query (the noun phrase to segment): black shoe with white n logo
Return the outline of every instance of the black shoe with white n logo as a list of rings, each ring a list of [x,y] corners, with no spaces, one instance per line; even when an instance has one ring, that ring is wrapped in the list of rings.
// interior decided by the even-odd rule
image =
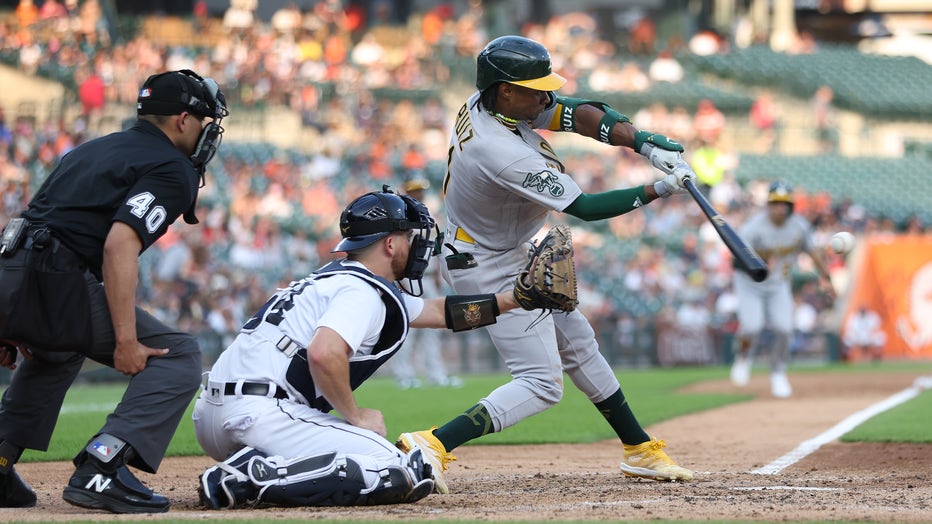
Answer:
[[[94,464],[95,460],[89,460],[77,468],[63,492],[64,500],[76,506],[93,509],[102,509],[117,513],[159,513],[168,511],[171,502],[165,497],[154,493],[135,478],[126,466],[121,466],[114,472],[103,472]]]

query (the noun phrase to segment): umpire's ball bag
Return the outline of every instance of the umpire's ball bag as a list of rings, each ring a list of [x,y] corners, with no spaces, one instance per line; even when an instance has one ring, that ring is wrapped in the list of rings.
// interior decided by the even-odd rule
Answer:
[[[61,244],[41,250],[19,249],[11,256],[0,259],[0,338],[21,343],[27,346],[48,351],[77,351],[88,348],[92,341],[90,305],[86,268],[79,258]]]

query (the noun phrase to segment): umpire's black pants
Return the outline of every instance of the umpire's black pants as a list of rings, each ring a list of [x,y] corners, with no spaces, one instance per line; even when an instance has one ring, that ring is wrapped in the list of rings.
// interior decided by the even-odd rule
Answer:
[[[181,418],[199,386],[202,367],[201,356],[195,337],[171,328],[137,306],[136,311],[137,339],[150,348],[170,348],[166,355],[150,358],[144,370],[132,377],[120,403],[108,417],[99,433],[109,433],[129,443],[138,455],[129,464],[151,474],[156,471]],[[0,406],[0,438],[24,448],[46,451],[66,393],[80,370],[86,357],[113,368],[115,342],[113,329],[103,286],[88,272],[86,277],[90,299],[94,341],[92,346],[81,352],[47,352],[33,347],[34,358],[21,360],[2,399]]]

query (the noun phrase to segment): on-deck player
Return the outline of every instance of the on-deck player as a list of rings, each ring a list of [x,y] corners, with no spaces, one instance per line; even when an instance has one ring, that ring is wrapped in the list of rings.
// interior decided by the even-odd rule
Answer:
[[[636,130],[625,116],[601,102],[555,95],[566,79],[552,72],[549,52],[538,42],[518,36],[504,36],[490,42],[478,56],[476,91],[458,112],[451,141],[448,172],[443,187],[447,216],[445,235],[457,251],[472,253],[478,267],[442,266],[443,276],[457,293],[475,293],[482,289],[506,291],[527,261],[525,244],[541,229],[551,211],[563,212],[590,222],[627,213],[661,197],[683,192],[682,174],[689,171],[680,155],[684,147],[664,136]],[[504,429],[557,403],[562,397],[564,371],[587,396],[624,443],[623,474],[660,480],[690,480],[694,473],[675,464],[663,450],[665,442],[651,437],[643,430],[629,406],[611,367],[600,353],[592,327],[582,313],[555,314],[529,328],[540,312],[515,310],[501,316],[497,324],[489,328],[491,339],[512,374],[512,380],[439,428],[400,435],[398,444],[403,450],[419,445],[434,468],[435,489],[442,493],[449,491],[441,474],[452,457],[450,451],[468,441]],[[655,184],[586,195],[569,174],[553,149],[534,128],[578,133],[612,145],[634,148],[666,175]]]
[[[752,365],[762,330],[766,327],[772,328],[775,337],[770,346],[771,357],[770,372],[771,393],[775,398],[791,397],[792,389],[786,375],[790,354],[790,342],[793,330],[793,303],[791,275],[798,254],[803,252],[810,256],[818,272],[822,289],[834,297],[834,293],[823,254],[813,241],[811,224],[803,217],[793,212],[794,200],[792,187],[783,181],[774,181],[769,187],[767,207],[751,217],[741,226],[739,234],[769,265],[768,277],[763,282],[755,282],[743,271],[734,271],[733,283],[739,306],[737,312],[739,325],[735,342],[735,356],[730,375],[734,385],[743,386],[749,382]]]

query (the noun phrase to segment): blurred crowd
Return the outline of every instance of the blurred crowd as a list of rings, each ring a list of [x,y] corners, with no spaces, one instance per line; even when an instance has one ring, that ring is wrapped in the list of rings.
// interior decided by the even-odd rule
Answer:
[[[232,114],[260,106],[283,105],[300,114],[315,140],[301,153],[263,144],[224,143],[208,170],[208,185],[200,191],[198,227],[178,224],[141,258],[143,273],[140,292],[149,310],[184,331],[201,333],[206,359],[216,355],[275,286],[287,284],[326,262],[339,234],[337,224],[343,205],[355,196],[387,184],[399,187],[410,178],[428,178],[433,182],[426,202],[441,221],[444,213],[439,195],[450,128],[459,100],[378,98],[377,89],[470,91],[475,56],[487,40],[481,2],[470,2],[460,10],[444,4],[384,33],[388,13],[345,10],[337,0],[323,0],[305,11],[289,5],[265,23],[253,18],[256,0],[235,1],[222,18],[210,18],[202,1],[195,4],[195,28],[211,37],[204,46],[166,45],[140,35],[117,40],[95,0],[44,1],[34,13],[24,0],[13,15],[0,23],[0,54],[18,53],[18,67],[31,75],[48,66],[73,74],[78,116],[67,120],[8,118],[0,106],[0,220],[17,215],[62,155],[99,132],[95,121],[107,105],[134,107],[138,87],[152,71],[188,68],[217,80],[232,103]],[[708,331],[720,338],[733,332],[737,305],[730,287],[731,257],[696,205],[686,196],[658,202],[625,216],[594,223],[569,220],[576,239],[582,303],[611,353],[639,344],[659,326],[674,325]],[[593,17],[575,12],[520,30],[550,48],[555,67],[571,80],[563,94],[579,90],[645,90],[654,82],[678,82],[683,73],[673,51],[715,52],[726,43],[702,33],[659,49],[645,20],[633,24],[626,49],[598,38]],[[719,146],[720,135],[732,122],[708,100],[693,111],[654,104],[632,115],[638,126],[681,140],[712,202],[735,227],[764,200],[769,180],[741,186],[734,179],[738,155]],[[554,142],[575,180],[589,193],[647,183],[658,176],[646,161],[629,150],[559,139]],[[861,234],[923,228],[919,221],[904,225],[868,215],[857,204],[797,188],[796,209],[814,223],[819,243],[841,229]],[[827,327],[832,306],[805,275],[811,268],[802,260],[797,296],[801,352],[809,335]],[[771,150],[779,113],[765,95],[749,114],[762,151]],[[846,286],[847,268],[844,256],[831,255],[837,286]]]

